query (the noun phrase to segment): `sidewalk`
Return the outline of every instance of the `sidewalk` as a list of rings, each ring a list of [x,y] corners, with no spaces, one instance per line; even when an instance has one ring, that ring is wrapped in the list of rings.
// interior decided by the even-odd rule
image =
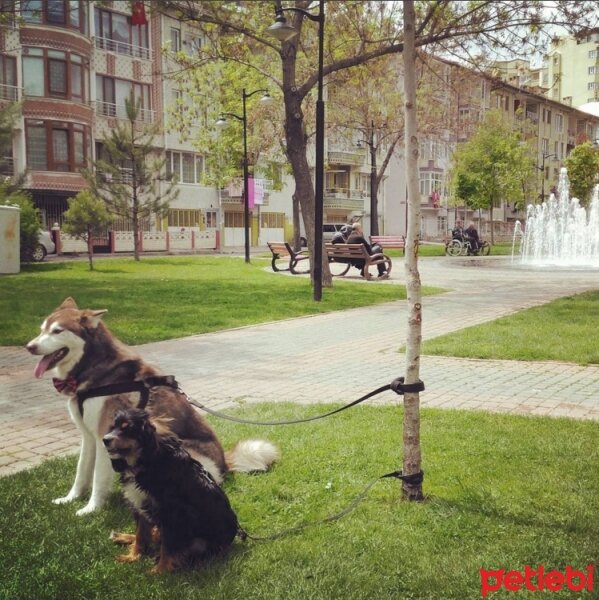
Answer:
[[[165,373],[173,373],[189,396],[214,408],[232,407],[241,402],[284,401],[299,403],[348,402],[405,374],[405,357],[396,351],[405,342],[407,314],[405,300],[383,305],[271,323],[140,346],[139,351],[149,361],[161,366]],[[479,409],[516,414],[562,416],[599,421],[599,367],[547,362],[489,361],[422,356],[421,377],[427,388],[421,395],[422,405],[446,408]],[[534,271],[510,267],[509,258],[449,259],[443,257],[420,260],[422,285],[452,288],[450,293],[423,299],[423,338],[428,339],[585,290],[599,288],[599,272],[587,271]],[[48,378],[37,380],[32,375],[36,360],[21,348],[0,348],[0,476],[37,464],[48,457],[70,453],[78,448],[79,437],[67,414],[64,398],[55,392]],[[389,285],[404,283],[403,262],[397,259]],[[388,391],[369,403],[399,403],[402,398]],[[358,343],[363,350],[359,357],[354,353]],[[37,331],[38,324],[32,324],[32,332]]]

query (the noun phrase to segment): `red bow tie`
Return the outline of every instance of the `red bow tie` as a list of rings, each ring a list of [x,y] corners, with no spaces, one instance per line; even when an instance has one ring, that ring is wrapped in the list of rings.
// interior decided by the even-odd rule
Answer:
[[[70,376],[65,379],[61,379],[53,378],[52,381],[55,388],[59,393],[63,393],[66,389],[67,392],[75,392],[78,386],[77,382],[75,378]]]

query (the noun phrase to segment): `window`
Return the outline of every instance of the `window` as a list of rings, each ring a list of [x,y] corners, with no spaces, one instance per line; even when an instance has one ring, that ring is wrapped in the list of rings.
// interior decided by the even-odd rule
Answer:
[[[207,210],[205,213],[205,218],[206,228],[211,229],[217,228],[217,212],[215,211]]]
[[[29,96],[52,97],[83,102],[87,100],[89,70],[86,60],[81,56],[73,53],[41,48],[27,47],[23,49],[23,63],[24,93]]]
[[[260,214],[261,228],[273,228],[283,229],[285,222],[285,213],[270,213],[264,212]]]
[[[428,198],[435,192],[440,193],[442,186],[442,181],[443,177],[442,172],[428,171],[421,171],[420,176],[420,195]]]
[[[79,124],[53,121],[26,120],[26,146],[28,167],[32,170],[42,170],[68,172],[77,172],[87,165],[87,160],[89,153],[89,147],[91,138],[89,128]]]
[[[66,97],[67,93],[67,64],[65,58],[65,53],[51,50],[48,50],[48,88],[50,96],[59,96]]]
[[[86,35],[88,33],[87,24],[87,12],[89,3],[88,0],[21,0],[21,16],[25,22],[50,25],[54,27],[72,28],[77,30]]]
[[[554,119],[554,126],[556,130],[556,132],[561,133],[563,130],[563,115],[559,114],[555,114]]]
[[[196,155],[191,153],[173,152],[167,152],[167,174],[169,177],[174,175],[177,179],[179,183],[200,183],[203,172],[203,166],[204,164],[202,155]]]
[[[547,138],[543,138],[542,140],[541,149],[543,154],[545,154],[549,153],[549,141]]]
[[[437,219],[437,233],[443,235],[445,235],[448,230],[447,220],[447,216],[438,216]]]
[[[0,99],[15,101],[18,99],[18,91],[16,86],[17,82],[16,77],[16,58],[8,56],[0,55]]]
[[[227,229],[229,227],[233,228],[237,228],[244,227],[244,212],[225,212],[224,219],[224,225]]]
[[[112,52],[129,55],[139,58],[150,59],[148,25],[132,25],[130,16],[95,7],[95,27],[96,47]]]
[[[599,56],[598,51],[599,50],[590,50],[588,53],[588,58],[593,59],[597,58]]]
[[[48,170],[46,146],[46,129],[43,121],[30,122],[27,127],[27,161],[28,167],[32,170]]]
[[[171,27],[170,32],[171,47],[171,51],[176,52],[181,51],[181,30],[177,28]]]
[[[169,209],[168,216],[168,225],[172,227],[199,227],[201,220],[201,214],[200,210],[192,209]]]
[[[182,157],[182,176],[181,183],[195,183],[195,163],[193,154],[184,153]]]
[[[115,116],[121,118],[127,118],[126,114],[125,101],[133,97],[135,101],[140,101],[140,110],[137,117],[137,121],[150,122],[153,120],[150,103],[150,86],[146,84],[140,84],[125,80],[100,75],[96,75],[96,87],[99,113],[106,116]]]

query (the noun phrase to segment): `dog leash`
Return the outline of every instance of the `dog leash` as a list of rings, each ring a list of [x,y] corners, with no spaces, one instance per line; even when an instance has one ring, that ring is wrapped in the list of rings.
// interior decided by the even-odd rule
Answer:
[[[277,421],[258,421],[236,417],[210,408],[194,400],[189,396],[178,386],[178,391],[184,395],[189,403],[199,409],[204,411],[209,414],[219,418],[239,423],[264,426],[271,426],[288,425],[304,423],[321,419],[334,415],[359,404],[387,390],[391,390],[400,395],[407,393],[413,393],[425,390],[424,383],[420,380],[412,384],[404,384],[404,377],[398,377],[392,383],[380,387],[347,404],[323,414],[297,419]]]
[[[379,477],[372,481],[352,500],[348,506],[339,512],[319,520],[312,522],[298,525],[267,536],[257,536],[250,534],[243,528],[239,527],[238,535],[243,542],[247,539],[260,542],[267,541],[273,541],[302,531],[310,527],[336,522],[353,511],[361,501],[365,499],[372,487],[381,480],[387,478],[395,478],[406,482],[415,485],[422,483],[424,479],[424,471],[408,475],[403,475],[401,470],[388,473]]]

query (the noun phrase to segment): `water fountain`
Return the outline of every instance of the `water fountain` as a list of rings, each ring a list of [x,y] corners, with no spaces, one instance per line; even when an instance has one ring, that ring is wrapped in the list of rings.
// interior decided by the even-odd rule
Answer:
[[[539,205],[529,205],[527,209],[526,225],[523,232],[520,222],[516,223],[513,246],[515,248],[517,238],[521,236],[520,252],[522,265],[592,268],[599,268],[599,185],[595,188],[591,203],[587,209],[581,206],[578,199],[569,197],[569,182],[566,168],[561,168],[557,194],[552,193],[547,201]]]

